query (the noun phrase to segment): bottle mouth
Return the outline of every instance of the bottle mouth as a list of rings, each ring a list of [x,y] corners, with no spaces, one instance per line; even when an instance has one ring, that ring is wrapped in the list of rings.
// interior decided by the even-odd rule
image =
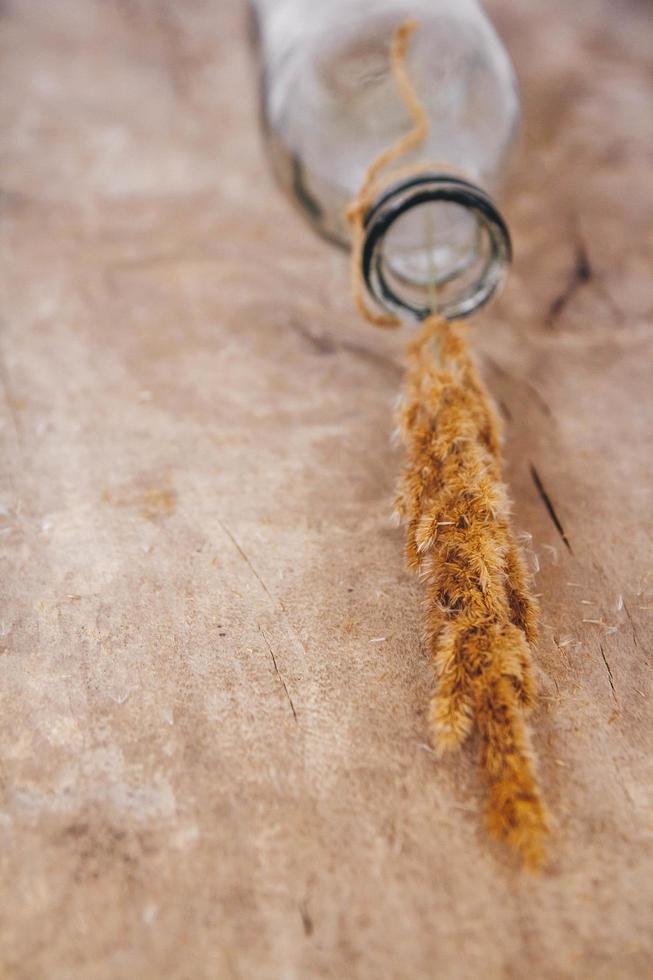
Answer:
[[[362,274],[369,293],[381,307],[402,318],[423,319],[435,311],[449,319],[466,317],[487,302],[500,286],[512,257],[512,251],[509,231],[494,202],[484,191],[468,181],[442,173],[424,173],[401,181],[392,186],[374,203],[365,220],[365,235],[362,253]]]

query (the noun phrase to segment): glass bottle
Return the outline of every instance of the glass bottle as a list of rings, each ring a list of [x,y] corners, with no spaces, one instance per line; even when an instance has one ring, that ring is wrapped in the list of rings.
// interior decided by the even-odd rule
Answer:
[[[329,240],[347,248],[350,234],[345,215],[347,205],[356,197],[371,162],[412,127],[391,70],[390,47],[395,28],[413,18],[419,22],[408,47],[406,67],[413,86],[429,117],[430,130],[423,144],[401,161],[402,165],[427,161],[424,167],[383,192],[367,214],[361,272],[375,301],[397,315],[422,318],[435,309],[451,319],[467,315],[489,298],[500,283],[511,254],[509,231],[491,197],[498,191],[519,123],[519,100],[513,69],[502,43],[477,0],[252,0],[261,67],[261,103],[265,137],[276,176],[316,229]]]

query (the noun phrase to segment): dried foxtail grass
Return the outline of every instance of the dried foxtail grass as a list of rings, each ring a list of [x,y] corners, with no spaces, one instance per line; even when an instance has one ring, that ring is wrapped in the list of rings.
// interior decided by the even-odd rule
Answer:
[[[424,579],[427,641],[436,667],[437,689],[430,706],[429,721],[434,746],[442,752],[458,747],[475,728],[481,739],[482,764],[490,783],[488,817],[490,832],[517,848],[525,863],[535,868],[542,861],[546,816],[534,770],[525,715],[535,699],[530,650],[536,639],[537,608],[510,523],[510,506],[501,476],[500,425],[487,391],[474,366],[467,343],[467,329],[433,315],[423,322],[407,351],[407,373],[400,427],[409,456],[397,502],[397,511],[407,524],[407,561]],[[426,164],[386,169],[422,142],[428,130],[428,118],[406,71],[407,44],[418,23],[412,19],[396,29],[390,54],[394,77],[414,126],[370,164],[358,196],[347,211],[352,230],[352,292],[358,309],[367,320],[380,327],[398,327],[398,318],[369,309],[360,271],[365,217],[379,194],[401,175],[430,167]]]
[[[535,868],[542,861],[546,817],[533,766],[525,713],[533,705],[534,691],[530,646],[535,642],[537,610],[510,523],[510,505],[501,476],[499,421],[486,389],[475,368],[466,341],[467,328],[433,316],[425,321],[407,348],[407,370],[404,399],[399,422],[408,457],[396,505],[397,512],[407,525],[407,559],[425,583],[425,611],[427,642],[436,668],[437,689],[430,706],[429,723],[433,744],[440,753],[459,747],[475,727],[480,735],[483,767],[490,783],[488,818],[491,833],[516,847],[527,864]]]

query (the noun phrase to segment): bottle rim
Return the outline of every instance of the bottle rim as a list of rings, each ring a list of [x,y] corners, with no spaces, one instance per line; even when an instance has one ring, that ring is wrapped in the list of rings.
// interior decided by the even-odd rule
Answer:
[[[429,306],[419,306],[397,291],[387,274],[384,247],[386,235],[397,220],[409,210],[431,202],[446,202],[456,204],[468,210],[476,219],[478,235],[487,242],[487,255],[477,274],[456,293],[455,288],[456,275],[450,278],[448,293],[455,293],[436,307],[436,311],[450,320],[466,317],[489,301],[502,283],[506,269],[512,259],[512,246],[509,230],[496,205],[487,193],[471,182],[450,174],[433,172],[418,174],[402,180],[388,188],[378,199],[367,214],[364,224],[365,235],[361,258],[363,279],[372,298],[382,307],[403,319],[423,320],[435,311]]]

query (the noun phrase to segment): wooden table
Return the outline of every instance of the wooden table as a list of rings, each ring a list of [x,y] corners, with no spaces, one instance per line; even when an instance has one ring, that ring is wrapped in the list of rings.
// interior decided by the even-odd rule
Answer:
[[[1,16],[2,470],[2,759],[0,948],[5,980],[210,980],[586,978],[612,980],[653,976],[653,724],[651,718],[653,245],[651,48],[653,9],[645,0],[496,0],[490,6],[512,52],[524,87],[525,137],[507,208],[518,255],[506,292],[477,322],[476,341],[485,373],[507,419],[507,470],[518,527],[528,534],[544,613],[538,667],[542,698],[532,722],[542,781],[555,823],[548,864],[540,878],[523,875],[482,830],[483,789],[472,749],[439,763],[426,745],[424,712],[433,679],[420,638],[420,585],[403,569],[402,534],[388,522],[401,451],[389,445],[393,403],[401,378],[402,340],[361,324],[349,304],[345,258],[314,237],[273,185],[260,145],[243,7],[237,0],[5,0]]]

